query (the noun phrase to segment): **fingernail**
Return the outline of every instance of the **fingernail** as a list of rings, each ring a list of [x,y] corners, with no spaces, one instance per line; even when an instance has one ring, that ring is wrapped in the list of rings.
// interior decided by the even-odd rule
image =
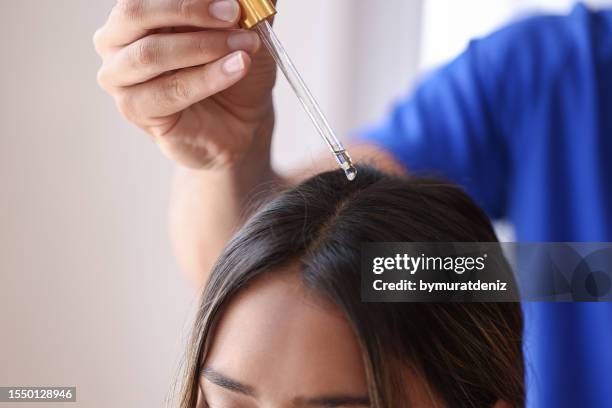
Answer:
[[[231,55],[223,64],[223,70],[229,74],[233,74],[241,71],[245,68],[245,64],[242,52],[238,52]]]
[[[258,48],[259,44],[259,37],[256,33],[250,32],[242,32],[233,34],[228,37],[227,43],[230,50],[234,50],[254,51]]]
[[[240,9],[238,3],[234,0],[220,0],[218,1],[214,1],[209,7],[209,12],[211,16],[219,20],[227,22],[233,22],[237,20],[240,13]]]

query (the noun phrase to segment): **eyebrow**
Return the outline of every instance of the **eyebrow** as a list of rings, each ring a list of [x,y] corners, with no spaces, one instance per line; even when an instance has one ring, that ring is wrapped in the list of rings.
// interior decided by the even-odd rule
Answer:
[[[257,396],[256,395],[254,388],[251,386],[243,384],[224,375],[220,373],[209,367],[206,367],[201,370],[201,376],[205,377],[207,380],[216,385],[234,392],[253,397]]]
[[[310,407],[320,407],[331,408],[347,406],[370,406],[370,399],[366,396],[340,395],[324,395],[326,396],[308,397],[298,397],[293,400],[293,406],[299,407],[303,406]],[[231,391],[252,397],[256,397],[256,393],[254,387],[239,382],[239,381],[232,379],[210,367],[204,367],[201,371],[201,375],[213,384]]]

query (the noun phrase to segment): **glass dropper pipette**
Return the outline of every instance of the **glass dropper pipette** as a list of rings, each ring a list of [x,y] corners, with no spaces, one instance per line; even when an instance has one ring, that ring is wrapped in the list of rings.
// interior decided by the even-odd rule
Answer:
[[[332,152],[339,166],[345,173],[349,181],[356,179],[357,171],[353,164],[350,156],[334,132],[313,95],[310,91],[278,38],[275,34],[268,19],[277,13],[274,6],[269,0],[239,0],[243,10],[243,18],[241,23],[243,27],[256,29],[263,42],[281,70],[319,133]]]

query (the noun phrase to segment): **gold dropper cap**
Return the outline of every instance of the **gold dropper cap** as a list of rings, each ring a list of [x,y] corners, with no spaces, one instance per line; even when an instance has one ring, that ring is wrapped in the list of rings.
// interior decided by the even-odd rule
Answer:
[[[246,29],[250,29],[261,22],[273,16],[277,13],[275,6],[270,0],[238,0],[241,6],[242,12],[240,23],[241,27]]]

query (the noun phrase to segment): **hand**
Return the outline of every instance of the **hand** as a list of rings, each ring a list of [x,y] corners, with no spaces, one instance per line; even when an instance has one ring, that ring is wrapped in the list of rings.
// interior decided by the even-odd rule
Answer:
[[[269,160],[270,139],[274,125],[274,113],[271,93],[275,80],[276,64],[263,47],[256,33],[237,29],[240,10],[237,0],[119,0],[111,12],[107,22],[94,35],[94,44],[104,63],[97,76],[100,86],[113,96],[123,116],[151,135],[166,155],[180,164],[191,168],[222,169],[249,160]]]

